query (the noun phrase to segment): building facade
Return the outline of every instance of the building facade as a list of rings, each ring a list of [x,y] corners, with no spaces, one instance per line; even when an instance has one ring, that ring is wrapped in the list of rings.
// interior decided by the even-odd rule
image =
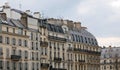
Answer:
[[[114,47],[108,46],[110,47],[106,47],[102,48],[101,57],[100,64],[101,62],[101,70],[120,70],[120,47]]]
[[[79,22],[74,22],[70,20],[57,19],[51,18],[45,18],[47,19],[40,18],[40,13],[38,12],[34,12],[34,14],[32,16],[31,14],[29,10],[28,10],[25,12],[15,9],[10,8],[10,6],[8,6],[7,4],[3,6],[3,10],[0,13],[0,70],[100,70],[100,48],[98,45],[96,38],[89,32],[88,32],[86,27],[81,26],[81,23]]]

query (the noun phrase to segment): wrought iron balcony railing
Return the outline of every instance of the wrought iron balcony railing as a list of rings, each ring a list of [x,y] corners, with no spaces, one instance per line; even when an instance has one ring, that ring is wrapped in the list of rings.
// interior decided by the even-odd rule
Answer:
[[[48,42],[44,41],[41,41],[40,44],[41,47],[48,47]]]
[[[48,68],[49,66],[49,64],[47,63],[41,63],[41,68]]]
[[[11,55],[11,60],[15,61],[19,61],[21,58],[21,56],[17,55]]]

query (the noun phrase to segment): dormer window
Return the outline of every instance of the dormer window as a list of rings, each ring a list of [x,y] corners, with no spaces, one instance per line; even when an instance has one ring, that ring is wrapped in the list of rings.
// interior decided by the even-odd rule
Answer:
[[[23,29],[18,28],[20,29],[18,29],[18,34],[22,35],[23,33]]]

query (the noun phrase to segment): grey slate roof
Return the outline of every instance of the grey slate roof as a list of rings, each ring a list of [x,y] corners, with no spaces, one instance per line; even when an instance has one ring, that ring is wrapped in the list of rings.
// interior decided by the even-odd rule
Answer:
[[[1,14],[0,16],[1,24],[12,26],[14,27],[25,28],[24,25],[19,21],[21,20],[19,20],[8,18],[6,20],[1,17]]]
[[[60,33],[64,33],[64,32],[61,26],[59,26],[51,24],[48,23],[47,26],[48,31],[51,31]]]
[[[76,29],[70,30],[70,32],[72,36],[73,41],[78,42],[85,43],[91,45],[98,46],[98,44],[96,38],[89,32],[85,29],[80,28],[82,29],[78,30]]]

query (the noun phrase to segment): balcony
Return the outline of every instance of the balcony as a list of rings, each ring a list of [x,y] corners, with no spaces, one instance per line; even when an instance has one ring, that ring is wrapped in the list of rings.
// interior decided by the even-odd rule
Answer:
[[[62,58],[56,57],[54,57],[54,61],[61,62],[62,60]]]
[[[11,60],[15,61],[19,61],[21,58],[21,56],[17,55],[11,55]]]
[[[67,40],[67,39],[54,36],[52,36],[48,35],[48,38],[49,40],[58,41],[66,42]]]
[[[78,48],[74,48],[74,51],[77,52],[81,52],[86,53],[87,51],[88,50]]]
[[[8,34],[9,35],[21,37],[28,38],[30,37],[27,35],[19,34],[10,32],[2,31],[3,34]]]
[[[74,51],[77,52],[87,53],[90,54],[101,55],[101,52],[96,51],[92,51],[83,49],[78,48],[74,48]]]
[[[41,68],[48,68],[49,66],[49,64],[47,63],[41,63]]]
[[[73,51],[73,48],[68,48],[67,51]]]
[[[48,42],[44,41],[41,41],[40,44],[41,47],[48,47]]]
[[[45,23],[40,23],[40,27],[43,28],[47,28],[47,24]]]
[[[68,69],[58,68],[52,68],[52,70],[66,70]]]
[[[101,55],[101,52],[95,51],[89,51],[89,50],[86,52],[90,54]]]
[[[81,63],[85,63],[85,60],[77,60]]]

